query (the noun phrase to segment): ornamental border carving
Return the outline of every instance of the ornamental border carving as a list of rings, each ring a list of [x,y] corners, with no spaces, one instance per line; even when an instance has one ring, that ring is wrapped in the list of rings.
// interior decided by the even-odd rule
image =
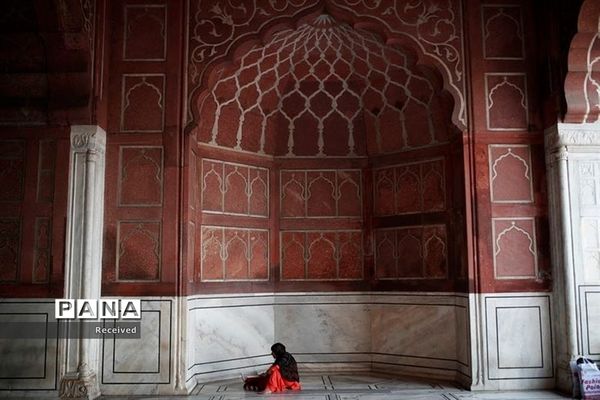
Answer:
[[[593,124],[570,124],[560,123],[545,130],[545,146],[548,150],[563,146],[600,146],[600,126]]]

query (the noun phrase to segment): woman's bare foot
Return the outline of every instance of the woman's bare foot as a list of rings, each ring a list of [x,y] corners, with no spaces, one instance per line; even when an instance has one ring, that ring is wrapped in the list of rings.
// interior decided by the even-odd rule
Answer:
[[[267,389],[263,390],[265,391],[258,392],[258,394],[271,394],[272,392],[271,390]]]

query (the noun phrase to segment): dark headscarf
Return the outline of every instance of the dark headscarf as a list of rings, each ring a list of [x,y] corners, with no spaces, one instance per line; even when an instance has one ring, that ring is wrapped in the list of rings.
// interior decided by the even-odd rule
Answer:
[[[296,362],[294,358],[290,353],[286,352],[286,349],[284,345],[280,343],[276,343],[270,348],[275,357],[274,365],[278,365],[282,376],[286,380],[299,382],[299,376]]]

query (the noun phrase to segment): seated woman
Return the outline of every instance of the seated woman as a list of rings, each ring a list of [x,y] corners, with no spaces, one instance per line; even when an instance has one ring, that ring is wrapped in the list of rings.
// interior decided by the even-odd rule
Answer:
[[[265,393],[272,393],[282,391],[286,389],[295,390],[300,390],[301,386],[299,382],[299,377],[297,368],[297,364],[293,356],[287,352],[285,346],[280,343],[276,343],[271,347],[272,355],[275,359],[274,363],[271,366],[266,372],[258,376],[248,377],[244,379],[244,389],[254,391]]]

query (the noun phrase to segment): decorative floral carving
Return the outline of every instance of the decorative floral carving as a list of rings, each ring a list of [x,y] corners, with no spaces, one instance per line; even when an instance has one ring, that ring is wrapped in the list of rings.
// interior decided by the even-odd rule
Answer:
[[[373,189],[374,203],[374,213],[378,216],[411,214],[443,211],[446,207],[446,197],[445,184],[446,180],[444,162],[440,159],[413,163],[406,163],[374,169],[374,185]]]
[[[19,201],[23,200],[25,191],[25,142],[21,140],[2,140],[0,143],[0,202],[7,201]]]
[[[269,279],[269,231],[264,229],[253,229],[233,227],[209,226],[203,226],[200,265],[200,269],[197,274],[197,279],[204,282],[213,281],[264,281]]]
[[[2,218],[0,221],[0,282],[16,282],[20,265],[21,251],[21,220],[17,218]]]
[[[280,195],[282,218],[302,218],[361,217],[362,209],[361,170],[343,170],[281,170]]]
[[[353,20],[373,22],[380,26],[392,37],[409,38],[422,54],[434,60],[443,75],[449,90],[454,96],[456,105],[454,119],[456,123],[466,126],[464,70],[462,55],[462,20],[460,0],[414,0],[410,1],[352,0],[301,0],[289,1],[271,0],[267,2],[231,0],[211,1],[193,0],[190,5],[189,58],[188,72],[189,78],[188,94],[190,107],[194,107],[193,100],[197,95],[197,89],[204,84],[207,67],[230,54],[232,49],[244,41],[254,38],[263,32],[264,28],[275,22],[291,21],[301,13],[306,13],[320,5],[333,15],[339,12],[351,15]]]
[[[363,278],[363,239],[361,231],[347,230],[339,230],[335,231],[283,231],[281,235],[281,276],[283,281],[308,281],[327,280],[331,281],[350,280],[359,280]]]
[[[190,63],[189,68],[190,80],[195,86],[201,82],[206,67],[211,60],[228,53],[234,41],[238,37],[238,31],[246,30],[258,22],[260,26],[254,26],[254,30],[247,34],[256,34],[268,21],[264,17],[274,17],[281,13],[285,14],[315,5],[319,1],[312,0],[292,1],[288,2],[273,0],[269,0],[268,5],[253,1],[227,0],[213,3],[210,7],[202,5],[208,3],[197,0],[192,6],[193,11],[193,19],[190,25]]]
[[[268,169],[242,164],[224,162],[217,160],[203,159],[202,164],[203,172],[200,180],[203,212],[208,213],[230,215],[246,215],[256,217],[268,217],[269,189]]]
[[[425,53],[445,61],[452,72],[453,81],[461,81],[463,77],[460,43],[459,14],[459,2],[431,0],[401,1],[395,0],[391,6],[388,1],[348,0],[331,0],[335,5],[346,10],[358,10],[360,6],[371,12],[366,15],[360,15],[354,11],[357,16],[374,18],[381,22],[392,32],[409,35],[427,49]],[[389,23],[386,18],[376,17],[379,15],[393,17]],[[411,28],[412,32],[406,28]]]
[[[377,279],[384,280],[413,279],[446,279],[448,275],[448,257],[446,225],[423,225],[397,228],[375,229],[375,271]]]
[[[52,229],[51,218],[47,217],[37,217],[35,223],[35,237],[34,260],[32,281],[35,283],[44,283],[48,281],[51,267],[51,250]]]
[[[81,9],[82,13],[83,21],[83,29],[87,36],[89,41],[90,51],[92,54],[94,50],[93,42],[94,40],[94,23],[95,7],[96,3],[95,0],[80,0]]]

